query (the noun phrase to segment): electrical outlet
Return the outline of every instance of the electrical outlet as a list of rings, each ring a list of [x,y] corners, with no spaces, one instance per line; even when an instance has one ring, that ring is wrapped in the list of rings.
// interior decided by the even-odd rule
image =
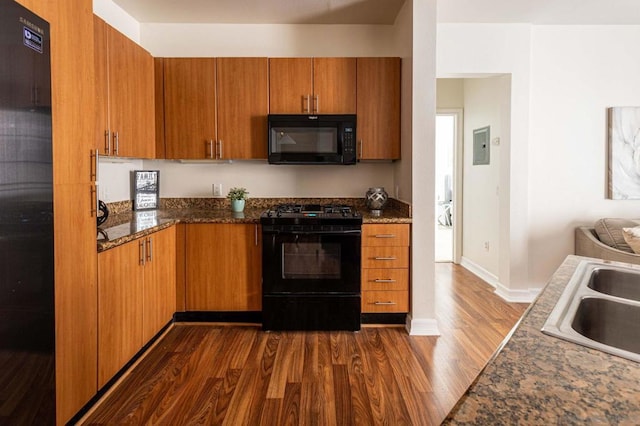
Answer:
[[[489,241],[485,241],[484,243],[484,247],[485,251],[489,251],[490,249],[490,245]]]
[[[213,196],[220,197],[222,196],[222,184],[220,183],[215,183],[212,185],[213,191]]]

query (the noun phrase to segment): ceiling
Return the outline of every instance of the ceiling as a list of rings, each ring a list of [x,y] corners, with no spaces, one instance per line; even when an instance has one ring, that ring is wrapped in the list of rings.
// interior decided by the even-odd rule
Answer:
[[[393,24],[405,0],[112,0],[141,23],[190,23],[285,24]],[[437,0],[437,18],[439,23],[520,23],[545,24],[640,24],[640,0]]]

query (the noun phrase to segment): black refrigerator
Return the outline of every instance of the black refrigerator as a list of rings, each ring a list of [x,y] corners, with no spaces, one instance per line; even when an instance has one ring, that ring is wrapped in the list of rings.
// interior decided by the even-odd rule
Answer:
[[[47,22],[12,0],[0,0],[0,396],[0,424],[55,424],[55,358],[53,207],[52,151],[52,124],[49,26]]]

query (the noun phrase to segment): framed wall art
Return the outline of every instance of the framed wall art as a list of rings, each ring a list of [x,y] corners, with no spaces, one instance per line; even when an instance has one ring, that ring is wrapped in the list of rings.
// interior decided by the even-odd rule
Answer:
[[[132,200],[133,210],[144,210],[157,209],[159,206],[159,170],[136,170],[132,172]]]
[[[608,111],[608,139],[607,198],[616,200],[635,199],[640,199],[640,107],[610,107]]]

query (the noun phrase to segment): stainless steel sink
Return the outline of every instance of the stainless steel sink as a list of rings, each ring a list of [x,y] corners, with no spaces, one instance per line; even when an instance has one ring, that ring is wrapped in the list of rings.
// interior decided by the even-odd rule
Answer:
[[[584,261],[580,263],[543,327],[542,332],[547,334],[635,361],[640,363],[640,269],[592,261]]]
[[[640,301],[640,271],[629,271],[618,269],[606,268],[596,268],[593,272],[589,281],[588,287],[598,292],[631,300]]]

